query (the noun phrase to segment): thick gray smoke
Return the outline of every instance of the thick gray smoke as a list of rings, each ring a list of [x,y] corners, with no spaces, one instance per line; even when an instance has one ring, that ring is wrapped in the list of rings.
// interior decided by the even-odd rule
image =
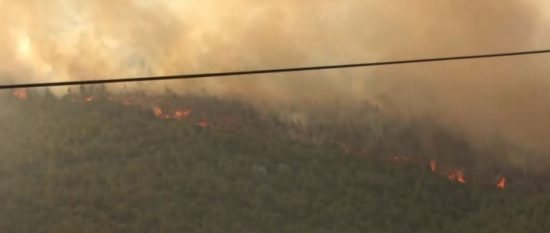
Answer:
[[[544,0],[487,0],[481,1],[441,0],[309,0],[305,1],[283,0],[193,0],[181,1],[127,0],[109,1],[105,0],[55,1],[24,0],[16,1],[0,0],[0,76],[4,82],[49,81],[203,72],[372,61],[499,52],[544,48],[549,47],[550,4]],[[427,117],[469,136],[473,141],[482,142],[496,135],[543,153],[550,152],[546,142],[550,137],[550,87],[548,55],[394,66],[369,69],[359,69],[262,76],[257,78],[206,79],[197,81],[137,84],[136,88],[145,87],[152,92],[162,90],[168,85],[179,92],[201,92],[250,100],[265,106],[282,107],[295,104],[341,112],[347,107],[360,107],[359,103],[364,100],[376,102],[389,112],[405,117]]]

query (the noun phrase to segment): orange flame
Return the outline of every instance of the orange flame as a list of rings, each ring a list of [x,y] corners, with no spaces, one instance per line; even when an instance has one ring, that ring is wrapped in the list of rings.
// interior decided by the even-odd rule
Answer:
[[[158,106],[156,106],[151,109],[156,117],[162,119],[182,119],[186,118],[191,115],[192,111],[191,109],[179,110],[178,110],[171,112],[172,111],[169,112],[162,109]]]
[[[156,105],[153,109],[153,112],[156,117],[161,118],[162,118],[163,114],[163,112],[161,108],[157,106]]]
[[[209,127],[209,123],[207,121],[203,119],[203,120],[200,121],[196,124],[199,126],[203,128],[205,128]]]
[[[25,89],[18,89],[13,91],[13,96],[17,98],[22,100],[26,100],[28,97],[27,90]]]
[[[85,101],[87,102],[91,102],[95,99],[94,98],[93,96],[89,96],[85,98]]]
[[[432,172],[436,172],[437,170],[437,164],[435,160],[431,160],[429,164],[430,165],[430,169]]]
[[[449,180],[458,182],[463,184],[466,183],[466,178],[465,180],[464,172],[460,170],[457,170],[449,174],[448,178]]]
[[[500,177],[497,183],[497,188],[501,190],[503,190],[505,188],[506,184],[506,178],[504,176],[500,176]]]
[[[460,183],[466,183],[466,181],[463,173],[461,172],[459,173],[458,173],[457,177],[457,181]]]
[[[185,110],[179,110],[175,111],[174,116],[174,118],[178,119],[182,119],[187,117],[191,115],[192,111],[191,109],[187,109]]]

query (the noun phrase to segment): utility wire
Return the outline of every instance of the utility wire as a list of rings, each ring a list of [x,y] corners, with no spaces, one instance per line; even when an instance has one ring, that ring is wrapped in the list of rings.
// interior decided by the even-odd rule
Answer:
[[[418,59],[406,60],[399,60],[379,62],[364,63],[316,66],[271,69],[255,70],[240,71],[209,73],[204,73],[173,75],[163,76],[136,77],[132,78],[107,79],[88,80],[53,82],[13,84],[0,85],[0,89],[32,88],[41,87],[70,86],[78,85],[101,84],[113,83],[134,82],[154,81],[165,80],[177,80],[203,78],[215,77],[238,76],[275,73],[302,72],[305,71],[339,69],[363,67],[378,66],[393,65],[415,63],[421,63],[445,61],[455,60],[478,59],[486,58],[503,57],[527,55],[550,53],[550,49],[544,50],[535,50],[515,52],[486,54],[459,56]]]

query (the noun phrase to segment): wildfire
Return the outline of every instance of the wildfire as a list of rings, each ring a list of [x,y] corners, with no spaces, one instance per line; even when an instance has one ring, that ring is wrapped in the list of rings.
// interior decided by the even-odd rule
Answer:
[[[430,169],[432,172],[436,172],[437,170],[437,164],[435,160],[431,160],[429,164],[430,165]]]
[[[465,176],[464,177],[464,172],[460,170],[456,170],[456,171],[450,173],[448,177],[449,180],[458,182],[463,184],[466,183]]]
[[[107,100],[118,103],[125,106],[137,106],[144,110],[151,110],[155,117],[164,120],[181,120],[189,118],[194,111],[190,108],[182,108],[178,109],[174,108],[161,108],[161,106],[155,106],[151,108],[147,102],[140,102],[139,99],[125,98],[119,98],[112,96],[108,96]],[[430,159],[428,163],[430,171],[435,174],[445,176],[451,181],[463,184],[467,183],[463,169],[452,168],[443,163],[438,164],[435,159]],[[399,163],[412,164],[420,166],[427,163],[425,160],[419,160],[407,155],[397,154],[390,154],[388,158],[390,162]],[[220,122],[215,122],[213,126],[210,122],[203,118],[195,124],[199,127],[203,128],[220,129],[222,124],[217,124]],[[12,92],[12,95],[16,98],[22,100],[28,99],[28,94],[27,89],[17,89]],[[507,178],[501,175],[499,175],[496,181],[496,187],[500,190],[505,190],[507,183]],[[469,177],[471,183],[482,183],[488,185],[494,185],[494,180],[484,180],[478,181],[475,176]],[[353,153],[351,147],[347,144],[343,142],[336,142],[346,154]],[[89,103],[99,99],[93,96],[86,96],[84,99],[84,103]],[[227,118],[226,117],[225,122],[229,123],[233,122],[233,119]],[[73,99],[82,104],[82,96],[77,99]]]
[[[191,115],[192,111],[191,109],[179,110],[173,111],[167,112],[169,111],[165,111],[158,106],[154,106],[152,110],[154,114],[157,118],[164,119],[184,119]]]
[[[153,109],[153,112],[156,117],[161,118],[163,117],[163,112],[161,108],[157,106],[156,105]]]
[[[501,190],[503,190],[505,188],[506,184],[506,178],[504,176],[500,176],[500,177],[497,183],[497,188]]]
[[[191,109],[187,109],[185,110],[178,110],[174,112],[174,116],[172,116],[176,119],[181,119],[186,118],[191,115],[192,111]]]
[[[18,89],[13,91],[13,96],[17,98],[22,100],[26,100],[28,97],[27,90],[25,89]]]
[[[209,127],[209,125],[208,121],[207,121],[203,119],[203,120],[200,121],[196,124],[199,126],[203,128],[205,128]]]
[[[95,99],[94,98],[93,96],[89,96],[85,98],[85,102],[91,102]]]

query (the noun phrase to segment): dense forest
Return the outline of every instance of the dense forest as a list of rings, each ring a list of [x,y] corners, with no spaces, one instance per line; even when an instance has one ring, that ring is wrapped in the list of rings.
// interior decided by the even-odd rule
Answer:
[[[550,228],[550,195],[548,178],[542,173],[529,170],[529,165],[544,162],[545,156],[533,156],[521,166],[513,166],[499,157],[505,151],[527,153],[496,139],[493,147],[483,150],[475,149],[464,137],[426,120],[402,120],[386,115],[375,106],[367,104],[355,110],[356,120],[314,118],[306,122],[289,120],[277,113],[259,109],[237,101],[205,96],[178,96],[168,90],[164,95],[152,96],[137,92],[113,94],[102,88],[83,88],[57,98],[49,91],[19,91],[3,93],[0,98],[3,107],[0,113],[0,232],[20,233],[55,232],[110,233],[173,232],[462,232],[547,232]]]

